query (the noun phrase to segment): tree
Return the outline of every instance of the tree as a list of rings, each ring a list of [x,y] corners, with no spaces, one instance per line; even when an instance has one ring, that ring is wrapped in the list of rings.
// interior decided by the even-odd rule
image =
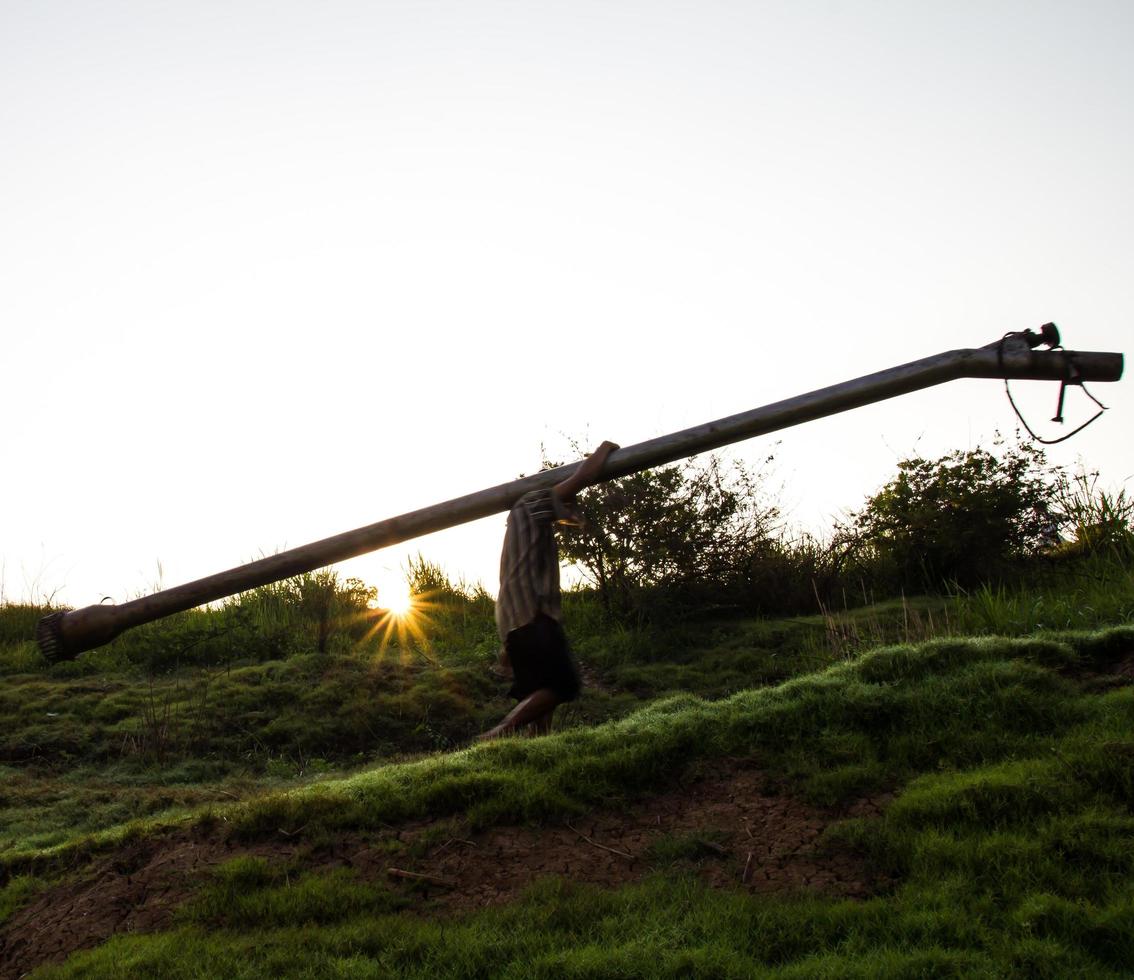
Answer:
[[[647,613],[651,598],[669,605],[705,599],[718,591],[743,568],[756,543],[767,538],[779,512],[774,506],[762,504],[756,478],[739,461],[725,465],[712,455],[701,462],[690,461],[641,472],[594,486],[579,494],[579,504],[588,526],[560,536],[560,552],[595,586],[606,609],[619,613]]]
[[[869,549],[900,587],[935,588],[948,581],[967,586],[999,576],[1018,560],[1031,556],[1057,540],[1061,519],[1056,503],[1058,470],[1047,466],[1044,452],[1029,445],[1019,445],[998,456],[982,448],[953,452],[934,461],[917,458],[901,461],[898,475],[867,501],[865,508],[853,516],[853,537],[859,547]]]

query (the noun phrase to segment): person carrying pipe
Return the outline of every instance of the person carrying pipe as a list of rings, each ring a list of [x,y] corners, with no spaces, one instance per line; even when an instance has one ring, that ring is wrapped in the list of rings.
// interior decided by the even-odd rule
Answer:
[[[567,478],[550,488],[529,492],[514,503],[509,513],[501,557],[499,592],[494,612],[501,641],[500,664],[514,679],[508,694],[519,702],[499,724],[477,738],[488,741],[527,728],[534,734],[549,733],[556,706],[577,699],[580,688],[579,674],[561,623],[559,560],[556,527],[582,527],[584,522],[576,501],[577,492],[596,481],[610,453],[620,446],[606,440]]]

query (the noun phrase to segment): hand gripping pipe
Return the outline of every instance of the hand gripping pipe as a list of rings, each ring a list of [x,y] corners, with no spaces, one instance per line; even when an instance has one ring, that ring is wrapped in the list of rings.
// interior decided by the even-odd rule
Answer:
[[[1034,350],[1038,345],[1057,346],[1060,336],[1051,323],[1038,334],[1031,331],[1009,334],[1002,340],[981,348],[949,351],[624,448],[611,453],[598,480],[605,481],[788,427],[961,378],[987,378],[1051,380],[1069,383],[1118,381],[1123,373],[1122,353]],[[558,484],[582,461],[575,462],[358,528],[119,605],[99,605],[48,614],[37,624],[36,639],[46,659],[55,663],[107,643],[127,629],[216,600],[423,535],[505,511],[524,493]]]

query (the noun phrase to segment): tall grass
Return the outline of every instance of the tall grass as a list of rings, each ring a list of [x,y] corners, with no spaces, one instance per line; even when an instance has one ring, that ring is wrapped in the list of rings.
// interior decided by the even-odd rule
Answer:
[[[1060,486],[1059,506],[1070,534],[1070,540],[1063,550],[1068,552],[1104,556],[1118,562],[1128,563],[1134,560],[1134,500],[1128,497],[1124,488],[1116,491],[1099,486],[1099,473],[1080,472]]]

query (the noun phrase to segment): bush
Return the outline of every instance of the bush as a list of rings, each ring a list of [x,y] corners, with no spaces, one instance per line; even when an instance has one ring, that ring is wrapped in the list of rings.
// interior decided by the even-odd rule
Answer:
[[[594,486],[580,494],[579,505],[588,526],[559,536],[562,556],[582,571],[609,612],[646,618],[664,607],[686,608],[718,599],[722,585],[739,577],[750,564],[752,554],[770,539],[779,510],[761,499],[757,477],[737,461],[726,465],[713,455],[702,462],[687,462],[645,471]]]
[[[964,586],[998,580],[1020,562],[1057,543],[1064,519],[1058,507],[1059,471],[1047,466],[1043,451],[1027,445],[1018,445],[997,456],[987,450],[955,451],[934,461],[917,458],[901,461],[898,475],[867,501],[865,508],[854,516],[849,538],[860,559],[873,566],[874,578],[887,588],[908,590],[933,589],[952,582]]]

